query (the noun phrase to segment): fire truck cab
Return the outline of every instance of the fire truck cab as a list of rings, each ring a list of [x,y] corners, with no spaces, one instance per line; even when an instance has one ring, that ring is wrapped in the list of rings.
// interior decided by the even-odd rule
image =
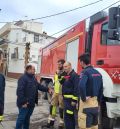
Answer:
[[[101,129],[113,129],[117,124],[119,120],[120,116],[120,57],[119,59],[120,51],[120,12],[120,8],[118,7],[114,7],[109,9],[109,16],[104,12],[99,12],[94,15],[90,17],[89,28],[88,32],[87,30],[86,32],[86,22],[85,20],[81,21],[75,26],[57,39],[49,45],[42,49],[41,56],[41,64],[40,73],[42,80],[46,81],[46,83],[50,83],[53,82],[54,74],[57,68],[57,60],[60,59],[64,59],[71,62],[74,69],[79,75],[82,69],[79,63],[78,62],[78,56],[82,54],[83,53],[88,52],[91,56],[91,64],[101,73],[103,77],[104,93],[103,103],[101,105]]]

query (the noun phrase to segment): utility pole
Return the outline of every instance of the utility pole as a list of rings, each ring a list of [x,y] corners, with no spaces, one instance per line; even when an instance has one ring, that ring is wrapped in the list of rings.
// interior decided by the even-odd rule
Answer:
[[[29,62],[30,56],[30,42],[28,42],[26,43],[25,52],[25,68],[26,66]]]

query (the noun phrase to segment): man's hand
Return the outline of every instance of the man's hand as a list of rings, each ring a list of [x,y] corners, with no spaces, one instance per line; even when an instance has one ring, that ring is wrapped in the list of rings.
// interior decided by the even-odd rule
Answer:
[[[4,119],[4,116],[2,114],[0,117],[0,121],[1,123]]]
[[[38,83],[40,83],[41,77],[38,73],[36,76],[35,74],[35,77]]]
[[[52,94],[54,93],[54,89],[50,87],[48,89],[49,94],[53,95]]]
[[[72,107],[73,106],[76,106],[77,103],[75,102],[71,102]]]
[[[27,108],[28,107],[28,103],[27,103],[23,105],[22,104],[22,108]]]

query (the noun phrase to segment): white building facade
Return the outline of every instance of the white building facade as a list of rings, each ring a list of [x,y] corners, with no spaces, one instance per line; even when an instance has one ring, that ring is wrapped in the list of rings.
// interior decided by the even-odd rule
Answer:
[[[0,38],[4,39],[8,42],[1,44],[0,45],[0,46],[3,50],[3,52],[6,52],[7,58],[7,64],[5,69],[7,69],[4,71],[7,71],[7,76],[14,78],[18,78],[20,75],[24,73],[25,61],[25,46],[27,42],[30,42],[30,55],[29,62],[35,65],[37,71],[35,72],[39,73],[39,65],[38,67],[39,61],[38,63],[39,50],[47,45],[52,42],[56,38],[47,35],[46,33],[42,31],[42,23],[30,21],[28,22],[18,21],[20,22],[14,23],[8,23],[0,29]]]

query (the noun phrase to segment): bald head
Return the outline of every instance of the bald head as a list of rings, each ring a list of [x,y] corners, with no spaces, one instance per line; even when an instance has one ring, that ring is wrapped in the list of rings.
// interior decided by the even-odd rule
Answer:
[[[65,62],[64,65],[68,65],[71,66],[71,63],[69,62]]]
[[[72,69],[72,66],[70,62],[65,62],[64,65],[64,70],[66,73],[70,73]]]

